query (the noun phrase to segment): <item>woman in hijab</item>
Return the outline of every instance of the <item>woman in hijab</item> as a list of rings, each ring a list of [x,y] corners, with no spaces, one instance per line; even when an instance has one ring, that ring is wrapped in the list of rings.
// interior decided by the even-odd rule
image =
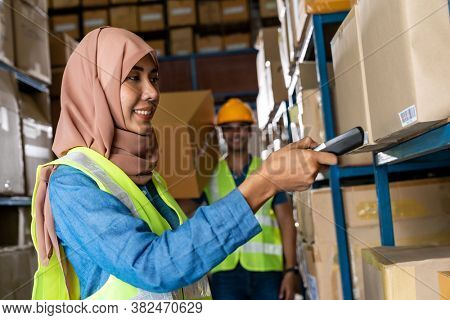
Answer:
[[[330,154],[307,150],[316,145],[311,139],[305,139],[273,153],[258,171],[222,200],[210,206],[200,207],[189,221],[168,192],[164,182],[154,169],[158,160],[157,142],[150,122],[159,103],[158,64],[155,52],[137,35],[122,29],[106,27],[91,31],[81,42],[69,59],[63,77],[61,93],[61,114],[56,133],[53,150],[59,159],[38,168],[36,185],[32,203],[32,234],[39,260],[39,267],[35,275],[33,299],[156,299],[209,298],[210,294],[205,274],[237,248],[261,231],[253,213],[279,190],[305,190],[310,186],[321,167],[336,163],[336,157]]]

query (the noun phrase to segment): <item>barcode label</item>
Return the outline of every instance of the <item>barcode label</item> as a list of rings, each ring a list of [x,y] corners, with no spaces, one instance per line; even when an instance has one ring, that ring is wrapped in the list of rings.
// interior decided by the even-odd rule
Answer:
[[[417,106],[413,105],[400,112],[399,115],[402,126],[403,127],[407,126],[408,125],[417,121],[417,112],[416,107]]]
[[[223,10],[223,14],[225,15],[228,15],[244,13],[245,11],[245,6],[235,6],[233,7],[224,8]]]

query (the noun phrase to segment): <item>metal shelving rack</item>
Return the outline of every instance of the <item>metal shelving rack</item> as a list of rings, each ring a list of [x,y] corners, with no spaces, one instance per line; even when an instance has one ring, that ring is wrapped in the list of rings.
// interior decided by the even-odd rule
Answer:
[[[331,166],[329,174],[329,182],[332,193],[332,199],[336,231],[339,261],[343,294],[343,299],[353,299],[352,280],[344,209],[341,188],[342,180],[350,178],[374,177],[375,181],[378,201],[381,241],[382,245],[395,245],[389,189],[389,173],[395,173],[437,169],[437,168],[450,167],[450,154],[448,150],[450,146],[450,128],[448,124],[381,152],[374,153],[374,166],[359,166],[349,167]],[[348,12],[339,12],[328,14],[318,14],[312,16],[307,28],[305,40],[297,50],[295,55],[300,63],[305,61],[314,51],[321,94],[326,140],[335,137],[335,129],[331,96],[327,66],[327,60],[326,49],[331,45],[325,41],[324,26],[331,24],[340,24],[345,18]],[[289,98],[288,107],[283,109],[291,142],[292,136],[288,109],[296,104],[296,94],[295,89],[299,77],[292,72],[292,79],[289,88]],[[438,152],[445,155],[437,159],[421,157],[434,152]]]

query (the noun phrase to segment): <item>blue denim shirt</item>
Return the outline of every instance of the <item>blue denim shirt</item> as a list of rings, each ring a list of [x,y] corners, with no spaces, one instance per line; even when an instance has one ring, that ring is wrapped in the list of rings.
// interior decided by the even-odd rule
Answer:
[[[200,207],[192,218],[183,224],[158,236],[152,232],[143,220],[133,217],[127,207],[115,197],[99,189],[95,181],[80,171],[69,166],[60,166],[50,177],[49,190],[50,201],[55,223],[55,230],[61,244],[80,281],[82,300],[96,292],[106,281],[110,274],[134,286],[148,291],[160,293],[174,290],[190,284],[198,280],[240,246],[260,232],[261,228],[242,194],[236,189],[223,199],[210,206]],[[140,186],[146,195],[150,196],[145,186]]]

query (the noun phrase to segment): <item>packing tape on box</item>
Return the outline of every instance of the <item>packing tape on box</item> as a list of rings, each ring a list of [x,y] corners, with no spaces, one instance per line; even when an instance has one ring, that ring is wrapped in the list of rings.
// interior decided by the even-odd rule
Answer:
[[[94,18],[92,19],[86,19],[84,22],[84,26],[87,27],[91,27],[102,26],[106,24],[106,23],[105,19],[101,18]]]
[[[240,5],[238,6],[234,6],[226,8],[223,9],[223,15],[230,15],[244,13],[245,11],[245,5]]]
[[[406,200],[392,200],[391,204],[392,208],[392,214],[393,218],[402,218],[421,217],[427,215],[427,211],[425,207],[420,203],[413,199],[408,199]],[[378,206],[377,201],[365,201],[357,204],[356,207],[357,216],[363,220],[378,220]]]
[[[175,8],[171,10],[171,15],[173,16],[177,16],[188,15],[192,13],[192,8],[190,7],[182,7],[178,8]]]
[[[0,125],[1,129],[7,132],[9,131],[8,111],[6,108],[6,107],[1,106],[0,109]]]
[[[310,14],[326,13],[330,13],[349,10],[356,2],[356,0],[306,0],[305,3],[306,12]]]
[[[140,20],[144,22],[153,21],[159,21],[163,19],[161,13],[146,13],[148,14],[143,14],[140,16]]]

